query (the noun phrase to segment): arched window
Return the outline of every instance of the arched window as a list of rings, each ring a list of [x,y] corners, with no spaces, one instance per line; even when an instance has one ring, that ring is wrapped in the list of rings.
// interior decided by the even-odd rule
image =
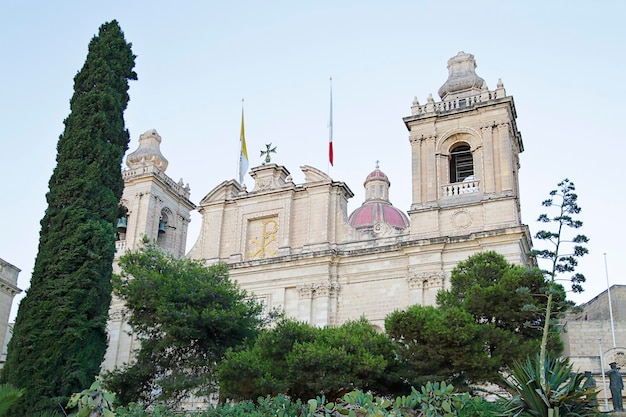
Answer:
[[[462,182],[469,179],[473,179],[474,172],[473,161],[473,157],[469,146],[464,144],[454,147],[450,153],[451,156],[450,161],[450,183],[455,183]]]
[[[128,221],[129,217],[128,210],[122,203],[118,207],[118,212],[116,226],[117,240],[126,240],[126,234],[128,225]]]
[[[169,211],[165,209],[162,210],[159,222],[157,234],[157,245],[162,248],[167,249],[168,232],[168,228],[169,218],[167,212]]]

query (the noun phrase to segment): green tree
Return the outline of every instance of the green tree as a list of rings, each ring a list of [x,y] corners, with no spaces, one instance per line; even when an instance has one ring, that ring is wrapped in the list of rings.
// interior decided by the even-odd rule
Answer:
[[[577,202],[578,198],[574,183],[567,179],[565,179],[557,184],[557,188],[550,192],[550,197],[542,202],[543,206],[548,208],[555,213],[551,215],[546,213],[539,215],[538,222],[552,224],[551,230],[541,230],[534,237],[548,244],[548,249],[534,250],[533,253],[536,257],[549,261],[549,269],[543,271],[548,277],[549,284],[540,351],[539,364],[547,363],[547,353],[550,337],[553,332],[554,327],[551,322],[552,315],[559,312],[554,305],[558,298],[559,291],[562,287],[557,282],[557,276],[561,274],[572,274],[570,278],[573,292],[583,292],[582,283],[586,282],[584,275],[574,272],[578,263],[578,259],[588,253],[588,249],[582,245],[590,241],[585,235],[571,233],[583,226],[583,222],[572,217],[582,212]],[[541,372],[540,377],[540,386],[549,389],[545,373]]]
[[[230,351],[218,368],[221,397],[238,400],[251,399],[267,395],[287,394],[291,397],[306,400],[322,394],[331,399],[337,398],[343,393],[358,388],[378,393],[389,393],[400,380],[396,378],[397,367],[391,342],[384,334],[378,334],[364,318],[335,327],[318,328],[291,320],[283,320],[273,328],[263,332],[253,346],[237,351]]]
[[[545,321],[546,293],[548,284],[541,270],[509,264],[503,256],[493,251],[476,253],[455,267],[451,275],[451,289],[438,293],[437,302],[443,309],[460,308],[473,316],[475,323],[480,325],[483,341],[492,366],[491,382],[502,383],[497,373],[503,368],[510,367],[516,362],[537,351],[541,337],[541,330]],[[554,290],[556,310],[564,312],[571,303],[565,302],[565,292],[561,286],[555,286]],[[559,338],[553,338],[550,344],[550,349],[558,353],[563,349]]]
[[[316,329],[310,325],[292,320],[285,319],[277,323],[276,327],[262,331],[252,346],[243,349],[227,351],[225,360],[218,365],[218,377],[221,397],[238,400],[255,399],[260,396],[273,395],[271,396],[287,393],[289,389],[287,358],[296,343],[306,344],[314,342],[318,333]]]
[[[132,401],[150,404],[156,401],[174,404],[189,394],[205,395],[216,390],[214,367],[223,357],[227,349],[255,338],[262,324],[260,305],[253,300],[230,279],[226,264],[219,263],[207,268],[202,262],[188,259],[177,259],[161,251],[154,243],[144,241],[144,246],[135,252],[128,252],[120,258],[121,274],[113,276],[114,293],[124,301],[129,315],[129,323],[140,340],[140,347],[134,361],[122,368],[105,375],[105,386],[116,393],[117,399],[126,404]]]
[[[27,296],[21,301],[13,335],[8,348],[8,357],[2,373],[2,381],[25,389],[25,393],[10,411],[14,416],[32,415],[37,411],[65,404],[72,393],[89,386],[100,370],[107,343],[106,324],[111,295],[111,276],[115,237],[114,225],[123,188],[120,166],[129,141],[129,135],[124,124],[123,114],[128,102],[128,80],[135,80],[134,56],[117,22],[112,21],[101,25],[98,35],[90,41],[85,63],[74,79],[74,93],[70,101],[70,115],[64,120],[65,128],[57,144],[57,164],[50,180],[47,196],[48,207],[41,223],[39,248]]]
[[[430,381],[452,381],[460,387],[466,380],[479,381],[493,379],[494,363],[484,350],[480,325],[476,324],[471,314],[459,308],[442,309],[431,306],[414,305],[406,310],[394,312],[387,316],[385,323],[386,332],[397,345],[397,353],[402,371],[402,377],[406,379],[409,385],[419,387]]]
[[[494,252],[483,252],[471,256],[465,261],[459,263],[452,272],[450,290],[439,292],[437,299],[439,308],[414,306],[405,311],[397,311],[386,318],[386,332],[398,345],[398,354],[404,365],[405,376],[415,387],[430,381],[443,380],[452,381],[459,387],[468,382],[490,382],[503,384],[499,372],[538,348],[544,318],[546,281],[541,271],[509,264],[503,256]],[[559,310],[566,309],[565,296],[562,288],[557,297]],[[556,341],[550,348],[557,351],[562,347]]]

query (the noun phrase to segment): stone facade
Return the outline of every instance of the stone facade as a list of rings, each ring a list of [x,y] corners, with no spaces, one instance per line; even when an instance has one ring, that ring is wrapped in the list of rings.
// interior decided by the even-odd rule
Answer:
[[[4,364],[6,355],[6,345],[10,337],[11,328],[8,322],[11,308],[14,296],[22,291],[17,286],[17,281],[20,269],[7,262],[0,258],[0,346],[2,349],[0,360],[0,367]]]
[[[122,172],[125,185],[121,203],[127,210],[127,214],[118,220],[118,238],[114,263],[114,272],[118,272],[117,262],[127,249],[137,249],[144,236],[154,241],[166,251],[178,257],[184,257],[190,213],[196,206],[189,200],[190,190],[189,185],[184,185],[182,181],[176,182],[166,175],[167,161],[161,154],[160,149],[161,138],[155,130],[149,130],[140,136],[138,149],[127,157],[127,169]],[[131,352],[138,347],[136,339],[124,317],[124,305],[120,300],[114,297],[111,305],[108,325],[109,343],[103,364],[103,369],[112,369],[131,360]]]
[[[229,265],[231,277],[269,308],[283,310],[287,316],[319,326],[336,325],[365,316],[376,328],[384,329],[384,319],[389,313],[415,304],[432,305],[439,290],[448,287],[450,273],[457,263],[480,251],[494,250],[504,255],[509,262],[527,265],[533,261],[527,257],[531,244],[528,228],[521,222],[518,183],[519,155],[524,149],[516,123],[516,113],[513,98],[507,95],[501,82],[491,92],[476,74],[474,56],[461,52],[448,62],[449,79],[440,90],[442,100],[436,103],[431,96],[423,106],[415,99],[409,116],[403,119],[409,133],[407,148],[397,152],[412,151],[412,166],[405,169],[412,174],[412,205],[408,214],[400,213],[388,201],[389,180],[378,168],[366,177],[366,208],[357,216],[348,216],[347,203],[353,194],[349,186],[310,166],[301,166],[306,182],[295,185],[287,168],[271,163],[250,169],[254,184],[250,191],[234,180],[223,181],[199,202],[198,210],[202,217],[201,233],[187,256],[210,264],[221,260]],[[128,157],[129,170],[124,172],[126,187],[122,202],[129,210],[125,231],[118,242],[118,250],[134,248],[142,235],[160,239],[158,228],[165,214],[175,229],[169,230],[164,248],[177,256],[183,256],[188,214],[195,207],[189,200],[188,188],[169,180],[163,173],[167,163],[158,150],[159,136],[154,132],[146,132],[140,140],[140,149]],[[129,360],[133,342],[121,317],[122,305],[114,302],[109,329],[111,334],[105,369]],[[371,221],[363,221],[362,214],[373,213]]]
[[[568,315],[562,322],[562,338],[564,342],[564,354],[569,357],[575,369],[579,372],[590,371],[596,380],[601,391],[600,395],[601,405],[604,405],[605,392],[610,393],[607,386],[603,388],[602,371],[608,371],[610,362],[616,362],[618,367],[626,370],[626,285],[612,285],[610,289],[601,293],[588,302],[582,305],[580,310]],[[611,310],[609,306],[609,291],[611,303]],[[611,323],[611,312],[613,319]]]
[[[531,245],[527,227],[521,223],[518,185],[519,153],[523,151],[522,138],[516,126],[516,113],[512,97],[507,96],[500,81],[496,90],[490,91],[474,71],[475,63],[472,55],[461,53],[449,61],[450,74],[441,102],[435,103],[431,96],[425,106],[414,100],[410,116],[403,118],[409,132],[409,143],[412,153],[412,187],[413,203],[409,212],[410,225],[403,229],[382,221],[368,228],[353,227],[348,223],[347,202],[353,194],[348,186],[309,166],[301,167],[305,177],[305,184],[294,184],[286,167],[270,164],[252,168],[251,175],[256,183],[250,192],[234,181],[224,181],[198,203],[203,222],[199,238],[187,256],[211,263],[221,260],[229,264],[232,277],[245,289],[251,291],[269,307],[282,309],[288,316],[320,326],[335,325],[364,316],[374,325],[383,328],[385,318],[390,312],[416,304],[434,305],[437,291],[447,286],[449,274],[458,262],[479,251],[494,250],[503,254],[511,263],[528,264],[527,254]],[[389,194],[384,187],[387,183],[378,170],[367,176],[381,183],[380,200]],[[366,194],[370,199],[372,192],[366,179]]]

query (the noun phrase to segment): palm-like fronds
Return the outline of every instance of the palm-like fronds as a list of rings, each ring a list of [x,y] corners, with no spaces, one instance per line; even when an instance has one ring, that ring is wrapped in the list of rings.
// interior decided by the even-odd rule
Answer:
[[[584,417],[597,415],[598,411],[595,406],[597,399],[597,388],[584,389],[585,375],[573,372],[567,359],[559,358],[548,358],[542,364],[538,357],[533,360],[528,358],[523,362],[516,364],[505,381],[518,395],[511,400],[510,409],[515,415],[530,415],[536,417],[553,417],[566,416]],[[542,371],[545,376],[546,385],[542,386],[540,382]]]
[[[9,384],[0,385],[0,416],[4,416],[7,410],[17,399],[23,395],[24,391],[16,388]]]

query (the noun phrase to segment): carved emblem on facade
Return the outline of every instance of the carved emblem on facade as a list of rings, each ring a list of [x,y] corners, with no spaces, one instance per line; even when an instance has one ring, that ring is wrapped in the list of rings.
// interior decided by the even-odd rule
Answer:
[[[274,178],[270,177],[268,178],[258,179],[255,184],[257,189],[260,191],[268,190],[274,188]]]
[[[615,351],[613,355],[612,362],[616,362],[616,363],[619,368],[623,368],[626,367],[626,352],[622,351]]]
[[[464,229],[469,227],[472,223],[472,217],[470,213],[466,210],[457,210],[452,216],[452,223],[455,228],[460,229]]]
[[[439,288],[443,289],[445,277],[445,274],[441,271],[436,271],[434,272],[426,272],[409,275],[406,279],[410,289],[422,289]]]
[[[277,218],[273,218],[269,219],[265,219],[261,220],[261,228],[260,235],[252,239],[251,244],[255,247],[254,251],[250,253],[250,259],[262,259],[275,256],[277,252],[276,248],[277,244],[276,235],[278,231],[278,222]]]
[[[328,297],[338,293],[340,288],[339,284],[335,283],[327,282],[323,282],[321,283],[315,283],[298,285],[297,289],[301,299],[306,299],[322,297]]]
[[[390,235],[395,234],[395,231],[389,224],[380,222],[375,224],[374,225],[372,230],[375,235],[380,236],[386,236]]]

